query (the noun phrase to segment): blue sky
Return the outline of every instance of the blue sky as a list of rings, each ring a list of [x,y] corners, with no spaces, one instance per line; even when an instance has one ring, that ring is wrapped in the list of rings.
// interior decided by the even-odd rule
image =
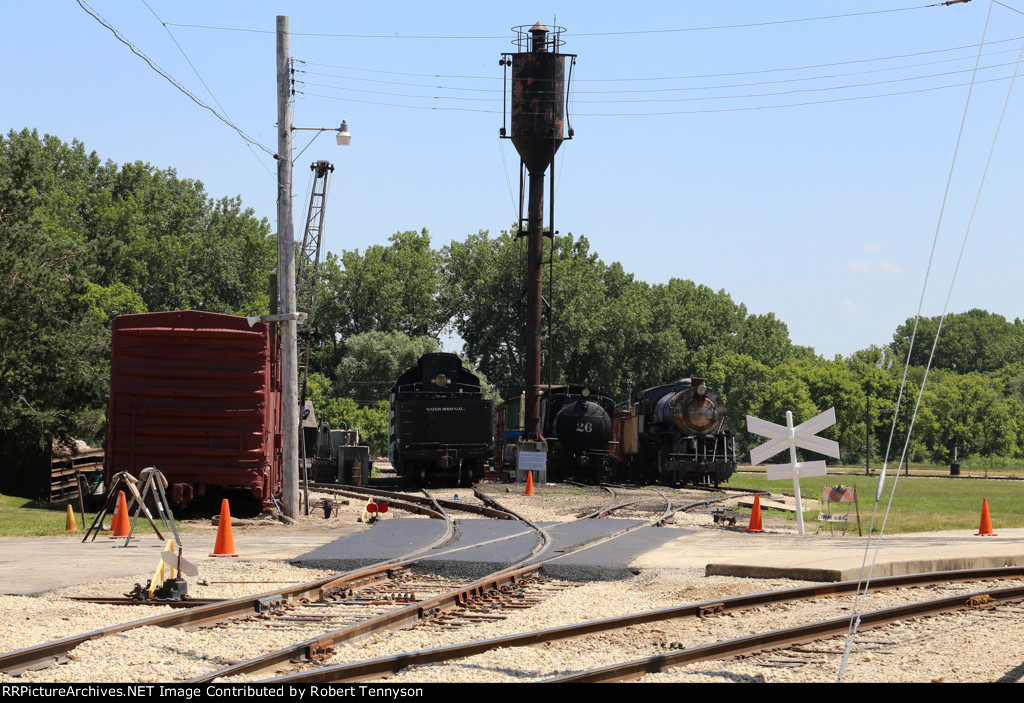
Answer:
[[[483,228],[496,233],[514,223],[518,155],[497,133],[503,123],[500,54],[512,50],[512,27],[541,21],[566,27],[564,52],[577,54],[569,118],[576,136],[561,147],[557,165],[556,228],[588,237],[593,250],[650,283],[685,277],[727,292],[754,313],[773,312],[789,325],[792,340],[829,357],[889,341],[896,326],[916,312],[987,16],[992,11],[941,226],[923,314],[940,314],[1024,37],[1024,0],[947,6],[865,0],[688,3],[526,2],[500,6],[476,2],[192,2],[188,0],[89,0],[87,4],[170,75],[271,151],[276,151],[275,16],[290,16],[291,55],[300,62],[293,123],[306,128],[350,123],[352,146],[336,147],[331,133],[319,137],[295,160],[295,203],[299,218],[307,195],[309,163],[324,158],[336,165],[326,216],[326,247],[335,252],[383,243],[394,231],[427,228],[437,248]],[[6,4],[0,129],[32,128],[83,144],[117,163],[141,160],[203,182],[212,197],[239,195],[259,215],[276,220],[274,160],[162,78],[73,0]],[[949,307],[954,313],[979,306],[1012,319],[1021,315],[1024,126],[1020,85],[1009,101]],[[304,147],[311,133],[298,132],[295,152]]]

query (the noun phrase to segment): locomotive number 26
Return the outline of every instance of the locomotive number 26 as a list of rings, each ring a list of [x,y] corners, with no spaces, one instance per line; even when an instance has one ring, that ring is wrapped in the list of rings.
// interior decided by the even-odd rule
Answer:
[[[584,422],[580,421],[582,422],[577,422],[576,428],[576,432],[588,433],[592,432],[593,426],[591,422]]]

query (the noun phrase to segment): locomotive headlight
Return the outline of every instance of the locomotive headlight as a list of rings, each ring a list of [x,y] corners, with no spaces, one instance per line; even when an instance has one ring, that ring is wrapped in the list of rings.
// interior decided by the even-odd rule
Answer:
[[[714,424],[716,417],[715,406],[706,399],[702,399],[693,401],[686,406],[685,414],[687,423],[692,429],[698,432],[705,432]]]
[[[442,387],[446,386],[448,383],[448,379],[446,375],[442,373],[437,375],[434,380],[435,385]]]
[[[702,383],[696,389],[697,394],[703,397],[706,393],[707,389],[706,385]]]
[[[588,388],[584,388],[583,390],[582,388],[581,394],[583,397],[587,397],[590,395],[590,391]]]

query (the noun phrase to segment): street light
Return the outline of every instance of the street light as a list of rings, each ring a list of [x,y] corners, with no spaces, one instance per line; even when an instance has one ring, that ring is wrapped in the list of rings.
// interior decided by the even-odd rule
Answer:
[[[343,120],[338,132],[336,139],[339,146],[347,146],[351,144],[352,137],[348,130],[347,120]]]
[[[333,131],[337,131],[336,140],[338,146],[347,146],[351,144],[352,135],[349,133],[348,128],[347,120],[343,120],[340,127],[335,128],[331,127],[297,127],[293,125],[290,127],[291,131],[314,131],[318,132]]]

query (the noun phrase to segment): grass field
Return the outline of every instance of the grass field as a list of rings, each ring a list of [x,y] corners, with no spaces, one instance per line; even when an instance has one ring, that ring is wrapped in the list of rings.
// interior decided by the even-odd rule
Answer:
[[[993,526],[996,532],[1001,528],[1024,527],[1024,481],[962,479],[912,476],[899,477],[885,529],[886,534],[959,529],[979,529],[983,500],[987,499]],[[829,485],[856,485],[862,525],[866,534],[875,505],[877,474],[870,477],[859,474],[830,474],[826,478]],[[735,474],[727,485],[793,494],[793,480],[769,482],[763,470]],[[825,479],[818,477],[801,481],[801,494],[804,499],[820,500]],[[878,532],[894,486],[894,476],[889,472],[874,530]],[[804,512],[805,525],[817,525],[818,510]]]
[[[1024,527],[1024,480],[985,480],[965,478],[951,479],[947,469],[943,477],[901,476],[896,487],[896,493],[885,529],[887,534],[959,529],[978,531],[983,499],[987,499],[994,529]],[[66,506],[0,495],[0,536],[41,536],[65,534]],[[874,507],[877,476],[866,477],[861,469],[856,473],[835,473],[832,468],[827,478],[828,485],[843,484],[856,486],[863,529],[866,534]],[[793,494],[792,480],[768,482],[763,469],[748,469],[738,473],[725,485]],[[819,500],[825,481],[821,477],[801,481],[801,494],[806,499]],[[87,512],[85,525],[75,504],[75,517],[81,534],[92,524],[95,514]],[[890,472],[882,502],[882,509],[888,503],[894,482]],[[804,519],[808,527],[817,525],[817,509],[805,512]],[[135,531],[152,532],[149,525],[141,515]],[[874,531],[878,533],[882,518],[881,513],[876,520]]]
[[[0,537],[52,536],[66,534],[67,512],[67,504],[54,504],[17,497],[13,497],[0,494]],[[82,525],[82,517],[76,502],[72,505],[77,528],[80,534],[84,534],[89,528],[95,518],[95,512],[86,512],[86,523]],[[152,529],[146,520],[144,515],[140,515],[135,529],[135,533],[152,533]],[[110,514],[105,519],[105,524],[110,525]],[[129,520],[134,511],[129,511]]]

